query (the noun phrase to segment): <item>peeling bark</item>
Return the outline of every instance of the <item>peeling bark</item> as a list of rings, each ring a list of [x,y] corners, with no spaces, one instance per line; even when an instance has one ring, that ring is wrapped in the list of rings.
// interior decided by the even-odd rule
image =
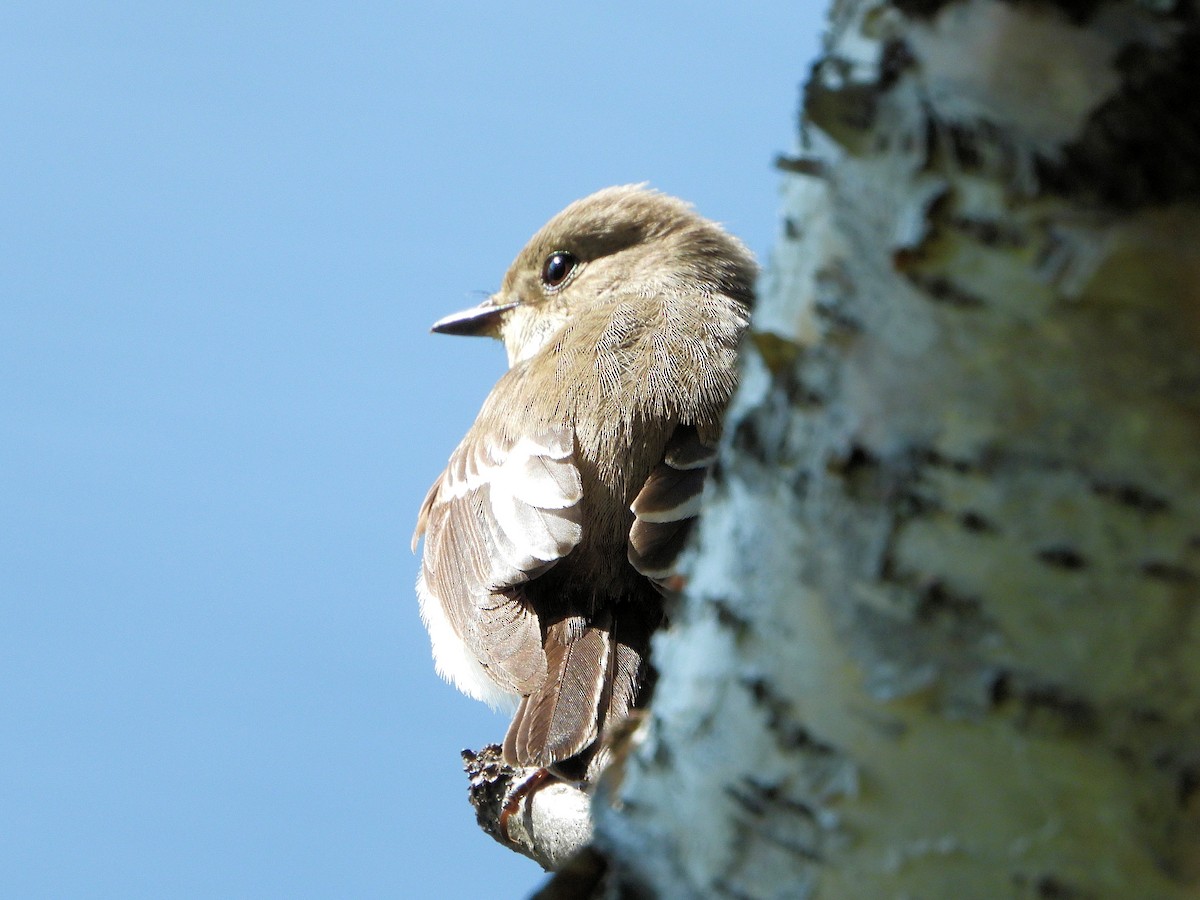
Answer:
[[[1193,3],[962,0],[835,3],[827,45],[806,89],[803,153],[781,165],[787,174],[784,230],[744,352],[744,368],[690,567],[689,597],[653,651],[660,678],[651,710],[597,790],[598,839],[625,889],[665,897],[1195,897],[1200,895],[1200,156],[1200,23]]]

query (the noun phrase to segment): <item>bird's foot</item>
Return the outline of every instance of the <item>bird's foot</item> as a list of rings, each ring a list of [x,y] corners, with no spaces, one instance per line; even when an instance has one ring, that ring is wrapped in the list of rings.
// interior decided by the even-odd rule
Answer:
[[[498,819],[500,831],[504,838],[511,843],[512,839],[508,830],[508,822],[512,815],[518,812],[523,801],[530,797],[546,784],[557,779],[547,768],[540,768],[523,782],[515,787],[509,795],[501,812]]]

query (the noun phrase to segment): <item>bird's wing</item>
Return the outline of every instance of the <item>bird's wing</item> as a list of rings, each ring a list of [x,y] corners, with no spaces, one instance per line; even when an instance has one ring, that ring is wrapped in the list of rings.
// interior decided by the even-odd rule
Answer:
[[[608,724],[625,718],[643,691],[651,635],[662,622],[662,606],[654,592],[595,610],[588,616],[565,617],[549,625],[544,640],[548,677],[540,689],[522,699],[504,742],[505,759],[523,765],[550,766],[584,753],[582,763],[592,768],[591,753],[587,751]],[[663,589],[674,573],[676,561],[698,512],[705,477],[714,457],[714,448],[702,440],[694,426],[678,426],[668,440],[661,461],[652,469],[631,507],[635,517],[629,533],[628,556],[634,568]]]
[[[425,534],[422,572],[425,588],[442,608],[453,630],[501,689],[525,696],[538,688],[546,676],[546,659],[538,617],[522,596],[521,586],[554,565],[575,547],[581,538],[580,503],[583,485],[575,459],[575,436],[570,426],[550,426],[508,438],[474,428],[454,452],[444,473],[430,490],[421,511],[413,543]]]
[[[702,440],[696,429],[688,425],[680,425],[666,444],[663,458],[651,471],[643,487],[631,505],[635,518],[630,530],[628,550],[629,561],[635,569],[661,586],[674,574],[676,561],[686,542],[699,511],[702,492],[707,474],[715,458],[715,446]]]

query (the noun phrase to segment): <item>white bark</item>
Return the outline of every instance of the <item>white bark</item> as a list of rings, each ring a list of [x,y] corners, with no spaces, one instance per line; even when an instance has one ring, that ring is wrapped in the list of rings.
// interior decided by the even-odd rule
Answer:
[[[785,186],[786,230],[766,279],[692,565],[687,602],[653,650],[661,676],[650,713],[597,793],[599,840],[622,884],[665,897],[1195,897],[1200,895],[1200,615],[1200,135],[1196,67],[1200,37],[1194,7],[1168,2],[843,1],[835,4],[827,49],[806,92],[807,154]]]

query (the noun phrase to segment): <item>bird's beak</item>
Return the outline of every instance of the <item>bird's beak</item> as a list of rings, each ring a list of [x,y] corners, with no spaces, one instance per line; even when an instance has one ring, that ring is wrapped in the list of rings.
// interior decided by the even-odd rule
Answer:
[[[431,330],[436,333],[464,336],[498,336],[498,330],[502,314],[516,307],[518,302],[498,304],[493,301],[497,298],[490,298],[478,306],[449,315],[432,324]]]

